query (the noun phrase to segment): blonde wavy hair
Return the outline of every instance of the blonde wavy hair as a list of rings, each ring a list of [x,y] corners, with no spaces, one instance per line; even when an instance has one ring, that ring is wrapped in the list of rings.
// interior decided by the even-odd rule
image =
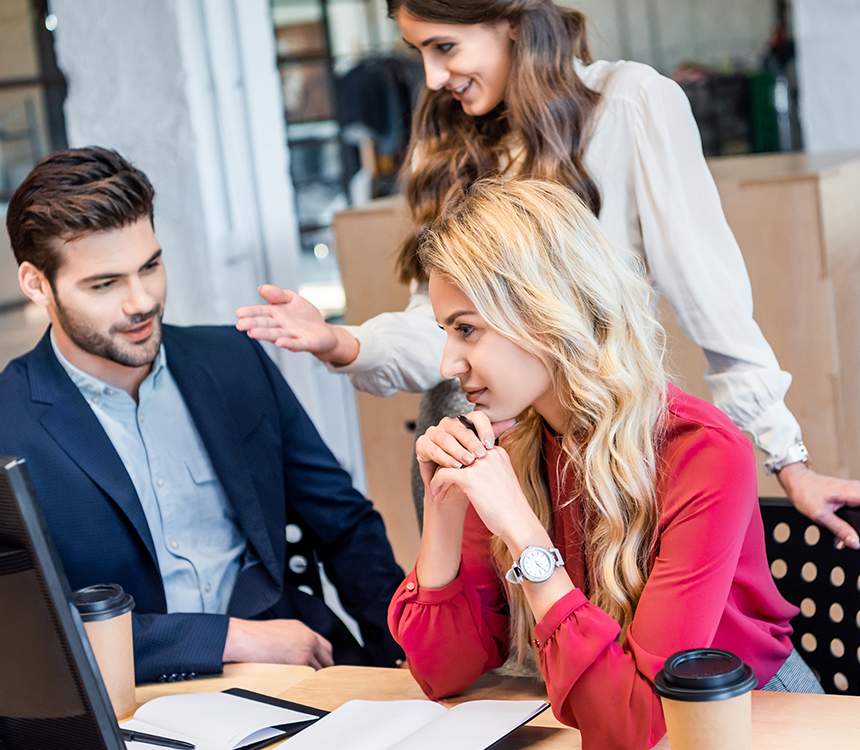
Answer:
[[[657,521],[655,482],[661,421],[665,410],[664,333],[654,314],[651,289],[638,256],[608,244],[594,215],[568,187],[537,179],[481,179],[421,237],[419,254],[428,274],[438,273],[462,290],[491,328],[539,359],[548,369],[557,395],[569,417],[560,441],[565,460],[563,470],[577,477],[575,494],[564,501],[582,503],[589,598],[621,624],[623,640],[652,565]],[[503,440],[527,499],[544,526],[550,531],[552,508],[542,469],[543,421],[531,407]],[[512,651],[520,662],[527,658],[534,619],[519,586],[509,586]],[[513,561],[499,538],[493,540],[494,561],[501,575]]]

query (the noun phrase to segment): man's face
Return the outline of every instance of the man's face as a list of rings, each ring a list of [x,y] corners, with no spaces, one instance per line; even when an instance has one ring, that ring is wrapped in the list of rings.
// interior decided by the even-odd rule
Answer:
[[[159,245],[149,219],[144,218],[124,228],[97,232],[63,244],[60,251],[62,258],[53,285],[52,318],[65,334],[72,346],[84,353],[122,366],[136,368],[151,364],[160,349],[162,334],[161,324],[166,294],[166,278]]]

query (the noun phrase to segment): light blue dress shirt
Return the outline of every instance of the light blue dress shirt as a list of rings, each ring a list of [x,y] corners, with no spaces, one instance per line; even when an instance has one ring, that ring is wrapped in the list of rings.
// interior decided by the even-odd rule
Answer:
[[[56,356],[95,414],[122,460],[136,490],[150,529],[164,586],[168,612],[226,613],[232,591],[246,551],[246,540],[179,390],[168,368],[164,347],[159,351],[151,372],[141,384],[137,404],[127,392],[109,385],[78,369],[62,355],[52,336],[51,340]]]

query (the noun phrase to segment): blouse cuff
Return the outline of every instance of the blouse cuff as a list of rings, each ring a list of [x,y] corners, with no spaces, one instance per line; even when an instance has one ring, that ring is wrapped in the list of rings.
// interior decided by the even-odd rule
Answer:
[[[362,326],[348,325],[341,326],[359,341],[359,350],[355,359],[349,364],[338,366],[326,363],[327,368],[330,372],[341,374],[359,373],[374,369],[381,360],[378,351],[380,343],[374,341],[380,338],[379,336],[362,336]]]
[[[563,622],[567,619],[578,609],[588,603],[588,599],[580,588],[575,588],[560,598],[548,611],[534,629],[535,644],[541,651]]]
[[[401,587],[397,597],[401,600],[410,600],[418,604],[435,605],[443,603],[462,593],[464,587],[462,575],[458,572],[457,577],[447,584],[438,588],[420,587],[415,570],[412,570],[407,576]]]
[[[757,446],[771,458],[779,459],[785,456],[790,447],[801,440],[801,429],[796,419],[788,409],[783,401],[779,400],[773,404],[760,414],[751,422],[744,426],[745,430],[751,434]]]

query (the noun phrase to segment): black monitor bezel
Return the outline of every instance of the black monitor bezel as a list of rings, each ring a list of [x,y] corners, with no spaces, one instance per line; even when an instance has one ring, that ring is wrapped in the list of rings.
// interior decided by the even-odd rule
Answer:
[[[0,482],[7,481],[18,512],[24,538],[13,543],[27,545],[34,566],[43,583],[43,595],[50,610],[54,613],[65,648],[70,656],[69,667],[77,684],[82,704],[95,725],[104,743],[104,747],[92,750],[125,750],[126,745],[122,739],[109,697],[79,615],[74,608],[69,584],[40,507],[35,498],[35,493],[25,459],[0,455]],[[0,538],[0,544],[9,543]]]

